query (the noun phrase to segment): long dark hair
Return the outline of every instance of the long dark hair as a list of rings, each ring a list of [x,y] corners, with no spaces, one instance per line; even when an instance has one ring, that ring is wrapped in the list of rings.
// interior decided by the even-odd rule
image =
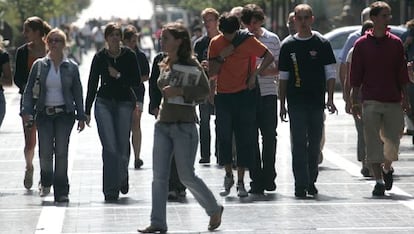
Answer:
[[[177,56],[179,61],[181,62],[185,62],[189,61],[192,57],[193,53],[191,43],[190,35],[188,29],[181,23],[175,22],[173,23],[169,23],[164,26],[163,29],[164,30],[168,31],[175,39],[181,39],[182,41],[177,51]]]
[[[40,32],[40,36],[43,37],[47,35],[50,31],[51,30],[51,26],[49,24],[39,17],[35,16],[34,16],[27,18],[24,23],[24,25],[30,28],[31,30]]]

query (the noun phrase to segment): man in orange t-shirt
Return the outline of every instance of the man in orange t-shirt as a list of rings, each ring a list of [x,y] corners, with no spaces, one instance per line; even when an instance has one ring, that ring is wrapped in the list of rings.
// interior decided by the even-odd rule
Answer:
[[[216,133],[219,144],[219,164],[225,166],[226,175],[224,179],[224,191],[219,194],[226,196],[230,193],[230,189],[234,183],[232,168],[232,135],[234,131],[236,141],[238,178],[237,186],[238,196],[243,197],[248,195],[244,186],[244,174],[245,168],[251,168],[254,164],[253,156],[255,152],[256,110],[256,76],[274,61],[273,56],[267,48],[253,36],[246,36],[245,32],[239,31],[240,25],[238,18],[234,15],[225,12],[219,19],[219,29],[222,33],[211,40],[208,53],[209,61],[209,74],[211,79],[215,79],[217,84],[216,87],[212,87],[212,92],[215,96],[214,100],[216,108]],[[262,57],[263,61],[257,68],[250,66],[255,63],[255,57]]]

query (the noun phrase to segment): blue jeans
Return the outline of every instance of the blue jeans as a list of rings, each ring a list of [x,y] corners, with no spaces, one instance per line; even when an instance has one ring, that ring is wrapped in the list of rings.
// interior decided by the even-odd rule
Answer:
[[[250,176],[252,180],[251,187],[260,190],[263,186],[268,187],[273,184],[276,177],[276,171],[275,167],[277,135],[276,131],[277,125],[277,96],[275,95],[260,96],[259,94],[257,105],[257,121],[256,142],[255,165],[250,170]],[[259,141],[259,130],[262,137],[262,152],[260,152]]]
[[[205,209],[206,213],[210,216],[218,212],[220,208],[213,194],[202,180],[195,174],[194,165],[198,143],[198,133],[195,123],[167,123],[157,122],[154,127],[153,166],[152,199],[151,226],[167,229],[166,207],[168,192],[168,179],[170,172],[172,156],[174,153],[178,174],[181,181],[190,191],[201,206]]]
[[[104,195],[114,196],[118,196],[120,187],[126,183],[128,183],[128,170],[130,151],[130,145],[129,143],[131,128],[132,115],[135,104],[134,102],[130,102],[109,100],[101,98],[97,98],[95,105],[95,115],[98,131],[102,146],[103,172],[103,191]]]
[[[318,174],[318,161],[321,150],[320,151],[320,146],[324,124],[324,110],[306,106],[288,106],[289,119],[290,123],[291,142],[292,154],[292,164],[295,181],[295,188],[302,189],[307,189],[309,185],[316,182]]]
[[[254,162],[256,140],[256,91],[243,90],[237,93],[223,94],[218,93],[215,97],[216,115],[216,128],[219,147],[219,165],[227,165],[232,163],[232,145],[233,131],[236,140],[237,158],[237,166],[245,168],[250,168]]]
[[[74,113],[61,113],[53,115],[47,115],[42,112],[37,114],[36,119],[39,143],[39,152],[41,175],[41,184],[44,186],[49,186],[53,185],[55,199],[63,195],[68,195],[69,191],[69,185],[67,173],[68,165],[68,149],[70,136],[74,125],[75,119]],[[53,170],[53,155],[55,155],[55,164]]]
[[[0,90],[0,128],[2,124],[3,119],[4,120],[6,109],[6,103],[5,99],[4,92],[3,90]]]

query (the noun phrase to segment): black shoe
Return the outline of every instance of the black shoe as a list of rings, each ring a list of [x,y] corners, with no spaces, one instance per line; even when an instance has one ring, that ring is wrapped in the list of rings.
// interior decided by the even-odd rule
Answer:
[[[129,191],[129,186],[128,182],[126,183],[120,188],[120,192],[123,194],[127,194]]]
[[[168,192],[168,198],[167,196],[168,201],[177,201],[179,197],[178,192],[176,190],[172,190]]]
[[[385,191],[385,186],[384,184],[376,183],[376,184],[373,191],[372,190],[372,195],[375,196],[384,196],[385,194],[384,195]]]
[[[68,203],[69,201],[69,199],[67,195],[64,195],[60,196],[56,198],[55,197],[55,202],[62,203]]]
[[[118,201],[119,197],[118,195],[105,195],[105,202],[108,202],[109,203]]]
[[[138,229],[137,231],[141,233],[166,233],[167,231],[166,229],[158,228],[153,226],[149,226],[144,229]]]
[[[121,191],[122,194],[127,194],[129,190],[129,187],[128,178],[121,184],[121,188],[118,190]]]
[[[393,185],[393,175],[394,171],[392,167],[388,172],[389,173],[385,173],[382,169],[382,174],[385,185],[385,190],[391,190],[391,189]]]
[[[307,196],[307,194],[306,189],[299,188],[295,188],[295,197],[298,198],[306,198]]]
[[[310,184],[308,188],[308,194],[314,196],[318,194],[318,191],[314,184]]]
[[[372,174],[371,176],[369,168],[366,167],[362,167],[361,171],[360,171],[364,178],[365,177],[372,177]]]
[[[134,168],[136,169],[140,169],[141,168],[143,164],[143,160],[139,159],[136,159],[134,163]]]
[[[200,164],[206,164],[210,163],[210,159],[208,158],[201,158],[199,161]]]
[[[272,181],[272,182],[266,185],[264,189],[267,191],[275,191],[277,186],[276,186],[275,182]]]

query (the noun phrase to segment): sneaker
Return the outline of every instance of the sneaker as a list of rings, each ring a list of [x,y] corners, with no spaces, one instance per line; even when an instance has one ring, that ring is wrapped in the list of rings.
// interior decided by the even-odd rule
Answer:
[[[208,158],[202,158],[199,160],[199,164],[209,164],[210,163],[210,159]]]
[[[372,174],[371,176],[369,168],[365,167],[362,167],[360,172],[362,172],[360,173],[364,176],[362,177],[372,177]]]
[[[248,192],[248,193],[256,195],[263,195],[264,193],[264,191],[260,189],[251,188]]]
[[[372,195],[375,196],[384,196],[385,194],[384,195],[385,191],[385,185],[380,183],[376,183],[376,184],[373,191],[372,190]]]
[[[48,195],[50,192],[50,186],[45,186],[41,185],[40,181],[39,183],[39,193],[40,197],[44,197]]]
[[[310,184],[308,188],[308,194],[314,196],[318,194],[318,191],[314,184]]]
[[[224,179],[224,191],[220,192],[220,195],[223,196],[227,196],[230,192],[231,187],[235,184],[234,183],[233,175],[229,176],[225,176]]]
[[[237,195],[240,197],[247,197],[248,195],[247,191],[246,190],[243,182],[238,182],[236,186],[237,190]]]
[[[393,175],[394,171],[392,167],[388,172],[389,173],[385,173],[382,169],[382,174],[385,185],[385,190],[391,190],[391,189],[393,185]]]
[[[136,169],[140,169],[143,165],[143,160],[139,159],[136,159],[134,162],[134,168]]]
[[[33,174],[34,170],[33,165],[30,169],[26,169],[24,179],[24,187],[27,189],[31,189],[31,188],[33,184]]]

